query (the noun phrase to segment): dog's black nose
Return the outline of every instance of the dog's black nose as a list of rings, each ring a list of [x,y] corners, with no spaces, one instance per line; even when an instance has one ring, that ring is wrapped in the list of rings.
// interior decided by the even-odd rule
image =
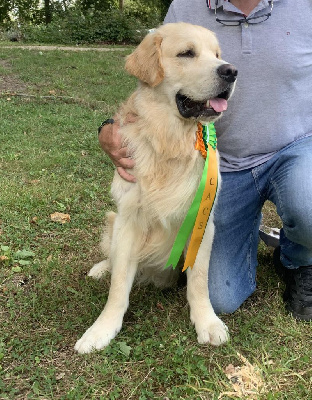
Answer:
[[[230,83],[234,82],[236,80],[238,71],[237,70],[233,65],[229,64],[224,64],[219,67],[218,66],[217,72],[220,77],[224,80]]]

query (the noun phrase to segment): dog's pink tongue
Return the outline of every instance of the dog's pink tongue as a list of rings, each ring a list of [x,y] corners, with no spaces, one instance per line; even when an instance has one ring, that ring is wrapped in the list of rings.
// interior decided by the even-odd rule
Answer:
[[[214,98],[210,100],[210,107],[214,109],[214,111],[218,112],[222,112],[226,110],[227,108],[227,100],[226,100],[222,98]]]

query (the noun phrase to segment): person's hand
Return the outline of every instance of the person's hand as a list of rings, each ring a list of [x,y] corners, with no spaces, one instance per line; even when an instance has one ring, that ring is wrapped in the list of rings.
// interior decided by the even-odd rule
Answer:
[[[128,149],[122,142],[121,136],[119,133],[119,129],[120,127],[118,119],[116,117],[114,124],[107,124],[103,126],[99,134],[99,142],[101,147],[105,152],[109,156],[116,167],[119,174],[122,178],[129,182],[137,182],[133,175],[126,171],[126,169],[132,169],[135,164],[133,160],[129,157]],[[129,115],[126,119],[126,123],[131,123],[135,121],[135,116]]]

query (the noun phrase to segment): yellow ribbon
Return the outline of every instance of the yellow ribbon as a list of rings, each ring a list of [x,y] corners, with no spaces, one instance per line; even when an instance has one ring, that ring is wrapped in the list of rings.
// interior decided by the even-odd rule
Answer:
[[[213,123],[206,125],[198,123],[197,137],[195,145],[195,149],[200,151],[204,158],[206,159],[200,184],[190,208],[177,235],[169,258],[166,264],[165,269],[169,267],[175,269],[179,260],[181,254],[192,231],[191,238],[183,269],[184,272],[188,267],[193,267],[205,230],[207,222],[209,218],[216,194],[218,181],[218,173],[216,149],[216,132]]]
[[[190,242],[188,248],[187,253],[182,271],[185,271],[188,267],[193,268],[199,248],[201,244],[204,234],[205,230],[214,202],[216,195],[218,183],[218,170],[216,150],[215,151],[209,143],[207,149],[207,157],[209,157],[209,161],[206,182],[203,195],[201,201],[192,234]]]

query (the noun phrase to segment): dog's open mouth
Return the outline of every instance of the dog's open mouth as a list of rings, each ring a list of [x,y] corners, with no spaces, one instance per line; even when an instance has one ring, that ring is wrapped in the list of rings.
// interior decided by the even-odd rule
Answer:
[[[195,101],[184,95],[179,92],[176,95],[176,103],[179,111],[181,115],[185,118],[190,118],[209,117],[218,116],[222,112],[227,109],[227,100],[230,94],[230,91],[224,91],[215,97],[204,101]]]

